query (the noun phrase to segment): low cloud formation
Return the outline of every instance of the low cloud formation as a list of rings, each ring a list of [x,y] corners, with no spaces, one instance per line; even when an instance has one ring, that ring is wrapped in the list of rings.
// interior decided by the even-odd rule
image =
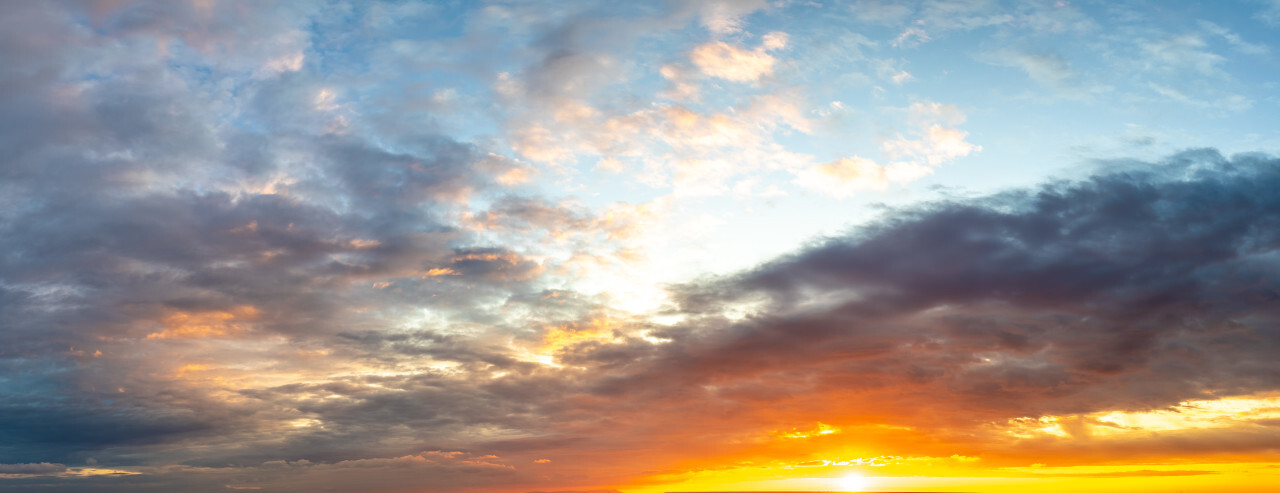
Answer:
[[[747,440],[742,431],[797,428],[819,422],[864,431],[841,434],[844,445],[864,441],[900,454],[981,456],[986,464],[1028,465],[1029,460],[1082,463],[1117,457],[1159,458],[1180,455],[1260,453],[1280,446],[1280,433],[1267,425],[1270,415],[1210,414],[1222,428],[1150,428],[1160,420],[1128,421],[1127,414],[1178,407],[1189,416],[1212,411],[1191,400],[1261,395],[1240,409],[1264,409],[1280,384],[1280,368],[1272,356],[1278,348],[1276,255],[1280,247],[1280,160],[1264,155],[1241,155],[1228,159],[1211,150],[1185,152],[1161,162],[1107,170],[1084,181],[1067,181],[970,200],[935,203],[888,213],[882,220],[742,273],[677,287],[679,306],[670,313],[686,321],[648,332],[658,343],[631,338],[594,339],[560,348],[558,363],[594,371],[585,388],[607,415],[653,447],[695,430],[709,442]],[[667,433],[645,428],[643,414],[664,415]],[[729,414],[739,426],[729,430],[712,421]],[[744,457],[722,447],[721,463]],[[647,402],[644,410],[628,411],[622,403]]]
[[[63,464],[46,463],[0,464],[0,475],[47,475],[65,472],[68,468]]]
[[[1242,155],[1228,161],[1210,150],[1177,155],[1159,166],[1101,174],[1083,182],[1065,182],[963,202],[945,202],[892,213],[878,223],[738,275],[682,288],[682,312],[704,323],[669,333],[683,349],[655,366],[691,378],[736,380],[741,385],[761,384],[803,371],[812,391],[875,395],[879,408],[892,404],[903,420],[936,407],[961,406],[968,412],[929,417],[962,426],[1007,417],[1069,414],[1111,409],[1155,409],[1195,397],[1272,391],[1280,382],[1270,355],[1279,341],[1274,326],[1279,283],[1274,277],[1280,198],[1274,191],[1280,180],[1280,162],[1263,155]],[[735,309],[747,316],[733,323],[716,315]]]

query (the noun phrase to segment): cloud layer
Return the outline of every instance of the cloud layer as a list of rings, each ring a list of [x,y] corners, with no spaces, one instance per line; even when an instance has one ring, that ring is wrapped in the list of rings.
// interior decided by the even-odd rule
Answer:
[[[652,6],[386,3],[124,2],[18,2],[0,22],[0,375],[0,489],[20,491],[610,491],[657,488],[704,474],[801,475],[802,468],[865,467],[910,477],[916,465],[1016,475],[1041,463],[1076,465],[1274,454],[1280,444],[1274,407],[1279,387],[1280,159],[1195,149],[1157,160],[1108,161],[1082,178],[918,202],[911,187],[1009,146],[976,116],[991,111],[932,94],[946,70],[910,64],[905,54],[972,31],[1086,33],[1097,27],[1064,3],[1002,8],[995,3],[858,4],[841,18],[868,28],[856,36],[842,24],[802,26],[767,17],[789,6],[753,1],[711,1]],[[1152,32],[1124,43],[1114,59],[1144,95],[1160,73],[1207,78],[1221,86],[1160,79],[1158,86],[1227,113],[1248,112],[1255,99],[1237,95],[1224,45],[1249,58],[1274,52],[1221,25],[1197,23],[1180,35]],[[1004,46],[973,61],[1014,68],[1081,105],[1116,88],[1091,80],[1076,54],[1034,54]],[[703,275],[697,256],[726,257],[753,245],[716,227],[786,232],[827,215],[857,226],[725,271]],[[1201,470],[1138,469],[1089,477],[1210,475]],[[777,225],[750,214],[799,203],[808,208]],[[869,223],[865,199],[895,201]],[[1045,153],[1006,169],[1057,166]]]

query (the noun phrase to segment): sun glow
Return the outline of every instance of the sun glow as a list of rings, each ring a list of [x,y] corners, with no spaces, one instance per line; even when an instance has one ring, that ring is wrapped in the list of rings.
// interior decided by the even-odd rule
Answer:
[[[1006,433],[1019,438],[1052,437],[1062,438],[1085,437],[1114,437],[1118,438],[1141,436],[1156,432],[1187,432],[1199,430],[1231,428],[1244,429],[1267,425],[1280,417],[1280,395],[1271,392],[1257,395],[1227,397],[1213,400],[1203,399],[1188,400],[1167,408],[1144,411],[1107,411],[1081,415],[1026,417],[1008,420]]]
[[[868,478],[855,473],[849,473],[837,480],[837,487],[844,492],[857,492],[865,490],[870,484]]]

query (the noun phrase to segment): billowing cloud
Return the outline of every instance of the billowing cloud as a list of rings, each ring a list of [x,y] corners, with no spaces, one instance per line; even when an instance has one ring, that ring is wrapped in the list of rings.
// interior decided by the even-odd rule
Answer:
[[[1265,272],[1279,243],[1264,225],[1276,219],[1270,183],[1280,177],[1275,159],[1243,155],[1230,162],[1209,151],[1179,155],[1161,169],[1104,174],[1085,182],[1053,184],[1030,193],[1016,192],[971,202],[943,203],[894,215],[878,224],[736,276],[684,290],[685,309],[700,314],[745,305],[748,318],[722,330],[693,329],[678,338],[708,349],[692,360],[687,349],[680,356],[682,368],[710,380],[745,370],[743,382],[781,377],[801,365],[811,374],[847,375],[850,390],[899,403],[905,416],[916,397],[939,391],[972,412],[966,415],[920,419],[986,420],[995,414],[1032,417],[1119,409],[1154,409],[1204,395],[1245,394],[1272,390],[1266,354],[1274,343],[1269,324],[1275,314],[1268,307],[1245,300],[1268,298],[1272,281],[1253,280],[1247,272]],[[1193,351],[1209,339],[1220,342],[1213,352]],[[892,399],[879,392],[890,387],[901,393]]]

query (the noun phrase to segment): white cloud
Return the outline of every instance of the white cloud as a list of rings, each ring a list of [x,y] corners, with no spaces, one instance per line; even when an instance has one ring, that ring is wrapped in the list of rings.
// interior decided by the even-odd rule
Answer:
[[[852,195],[856,191],[869,189],[882,190],[888,186],[889,180],[886,169],[871,159],[854,156],[813,166],[798,173],[795,182],[799,185],[822,192],[835,197],[844,197]]]
[[[305,57],[304,52],[298,51],[294,53],[285,55],[269,60],[264,66],[264,71],[275,73],[294,72],[298,71],[302,68]]]
[[[574,153],[573,149],[567,147],[557,135],[547,128],[536,124],[530,124],[513,131],[511,137],[511,146],[518,153],[529,160],[552,164],[557,164],[566,162],[573,158]]]
[[[1204,100],[1193,97],[1177,89],[1151,82],[1149,86],[1153,91],[1170,100],[1196,107],[1218,110],[1225,110],[1233,112],[1237,112],[1250,109],[1253,104],[1253,100],[1239,94],[1227,94],[1214,100]]]
[[[787,33],[775,32],[765,36],[761,45],[752,51],[723,42],[717,41],[704,44],[693,49],[689,55],[692,62],[706,75],[738,82],[752,82],[772,74],[776,59],[767,52],[784,48],[787,43]]]
[[[1205,50],[1206,43],[1200,36],[1188,34],[1153,42],[1144,42],[1140,44],[1147,67],[1165,70],[1174,70],[1187,69],[1207,75],[1219,73],[1218,66],[1225,61],[1224,57]]]
[[[902,47],[904,46],[911,47],[928,41],[932,39],[923,28],[914,26],[906,29],[892,43],[894,47]]]
[[[923,134],[920,139],[908,139],[901,136],[882,144],[882,148],[887,154],[896,158],[926,163],[931,166],[936,166],[952,160],[981,150],[982,147],[966,142],[967,132],[934,124],[929,127]]]
[[[869,158],[854,156],[808,167],[797,172],[795,184],[819,191],[835,197],[846,197],[860,190],[883,190],[891,184],[912,182],[932,173],[933,168],[979,151],[983,148],[966,141],[968,133],[945,125],[958,125],[966,120],[965,115],[953,105],[925,101],[915,103],[906,109],[905,121],[917,138],[909,138],[900,134],[896,138],[881,143],[881,152],[891,160],[888,164],[880,164]]]
[[[788,44],[789,36],[786,32],[770,32],[762,38],[761,48],[768,50],[777,50],[785,48]]]
[[[1257,55],[1265,54],[1269,52],[1268,46],[1248,42],[1232,31],[1216,24],[1206,21],[1201,21],[1202,28],[1206,31],[1225,40],[1237,50],[1242,53]]]
[[[700,95],[700,86],[694,81],[698,76],[697,71],[685,64],[671,64],[661,67],[659,73],[669,82],[667,88],[658,97],[675,101],[696,101]]]
[[[908,123],[913,126],[925,128],[934,123],[940,123],[948,125],[958,125],[965,122],[967,118],[960,109],[953,105],[927,101],[914,103],[907,109]]]
[[[1075,74],[1067,62],[1059,56],[1048,54],[1011,53],[1005,59],[1023,70],[1030,77],[1037,82],[1046,86],[1057,88],[1065,87],[1070,79],[1074,78]]]

